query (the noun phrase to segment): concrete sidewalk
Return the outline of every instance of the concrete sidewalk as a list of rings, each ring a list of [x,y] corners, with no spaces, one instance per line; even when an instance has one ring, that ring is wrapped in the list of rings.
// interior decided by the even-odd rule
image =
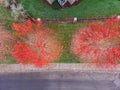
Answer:
[[[50,71],[71,71],[75,72],[82,71],[87,71],[92,72],[90,71],[94,72],[92,71],[99,72],[117,72],[115,73],[120,72],[120,65],[119,65],[115,68],[106,68],[108,69],[104,68],[99,68],[94,65],[96,64],[85,64],[87,63],[83,64],[78,64],[74,63],[70,64],[60,63],[52,63],[47,66],[41,67],[39,67],[37,68],[31,65],[24,65],[26,66],[19,64],[0,64],[0,72],[32,72],[36,71],[34,72],[39,71],[37,72],[43,71],[47,71],[45,72]]]
[[[117,68],[111,69],[106,69],[96,68],[96,66],[91,64],[59,64],[53,63],[49,65],[50,66],[40,68],[36,68],[33,66],[29,65],[25,66],[18,64],[0,64],[0,73],[14,73],[29,72],[27,73],[32,72],[47,73],[51,72],[56,73],[73,73],[70,78],[72,78],[73,74],[75,75],[78,74],[81,75],[77,77],[79,78],[81,78],[79,77],[89,79],[88,74],[86,77],[86,75],[88,72],[90,76],[91,75],[94,79],[98,79],[102,80],[100,79],[107,80],[113,80],[117,77],[119,77],[120,71],[119,65]],[[58,76],[59,75],[55,76],[58,77]],[[53,76],[55,77],[54,74]],[[76,74],[74,74],[75,72]]]

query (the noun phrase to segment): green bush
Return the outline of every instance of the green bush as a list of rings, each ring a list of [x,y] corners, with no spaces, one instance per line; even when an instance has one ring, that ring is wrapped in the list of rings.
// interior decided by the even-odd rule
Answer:
[[[60,9],[61,7],[58,2],[59,1],[55,0],[55,3],[54,1],[51,7],[54,9]]]

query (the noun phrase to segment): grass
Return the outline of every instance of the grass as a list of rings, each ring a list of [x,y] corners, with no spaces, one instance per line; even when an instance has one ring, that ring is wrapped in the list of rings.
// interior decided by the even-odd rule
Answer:
[[[82,62],[82,60],[80,61],[76,58],[75,57],[71,52],[70,49],[71,42],[72,36],[77,30],[78,27],[81,27],[86,26],[87,23],[83,23],[73,24],[55,24],[51,23],[53,24],[47,24],[48,27],[54,30],[55,30],[58,35],[58,37],[59,37],[61,41],[63,46],[64,46],[62,55],[59,61],[58,59],[59,64],[60,63],[64,62],[67,63],[78,63]]]
[[[63,19],[69,17],[87,18],[96,17],[108,17],[114,15],[120,15],[120,0],[83,0],[79,5],[69,8],[62,9],[58,10],[55,10],[53,9],[44,2],[44,0],[33,0],[35,1],[31,0],[28,1],[24,0],[16,0],[20,2],[24,5],[24,6],[33,16],[37,18],[39,17],[43,19]]]
[[[11,17],[11,15],[10,11],[5,8],[2,6],[0,6],[0,24],[4,26],[4,28],[6,28],[10,34],[11,32],[12,34],[12,24],[14,21],[13,17]],[[1,64],[10,64],[17,63],[13,57],[11,56],[13,55],[6,55],[6,60],[2,60],[4,61],[0,63]]]
[[[2,6],[0,6],[0,25],[1,23],[4,27],[5,26],[6,29],[9,30],[10,33],[12,30],[12,24],[14,21],[13,17],[11,17],[11,12]]]
[[[12,55],[7,55],[6,59],[1,62],[0,63],[1,64],[17,64],[18,63]]]

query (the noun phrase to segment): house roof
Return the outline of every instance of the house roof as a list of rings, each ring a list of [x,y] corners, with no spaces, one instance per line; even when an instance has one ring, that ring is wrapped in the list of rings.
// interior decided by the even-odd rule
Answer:
[[[59,4],[63,4],[63,6],[66,2],[70,2],[68,3],[72,4],[77,1],[80,1],[78,0],[58,0]],[[56,0],[45,0],[50,4],[51,4]]]
[[[69,7],[77,4],[81,1],[83,0],[58,0],[59,5],[62,7]],[[52,5],[55,0],[44,0],[50,5]]]
[[[50,4],[51,4],[56,0],[45,0]]]

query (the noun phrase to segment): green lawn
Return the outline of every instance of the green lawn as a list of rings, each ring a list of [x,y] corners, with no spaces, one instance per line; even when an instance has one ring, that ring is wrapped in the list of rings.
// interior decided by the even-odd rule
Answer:
[[[4,27],[5,26],[6,29],[10,31],[8,32],[11,32],[12,26],[12,24],[14,21],[13,17],[11,17],[11,12],[2,6],[0,6],[0,25],[1,23]]]
[[[23,0],[16,0],[20,2],[24,5],[24,6],[33,16],[37,18],[39,17],[43,19],[61,19],[69,17],[87,18],[96,17],[108,17],[114,15],[120,15],[120,0],[83,0],[79,5],[69,8],[67,8],[59,10],[55,10],[53,9],[44,2],[44,0],[27,0],[29,1]]]
[[[56,32],[58,35],[58,36],[60,39],[62,43],[62,44],[64,47],[62,55],[59,61],[57,62],[62,62],[71,63],[75,62],[73,63],[78,62],[76,63],[80,62],[80,61],[76,59],[72,53],[70,53],[71,51],[70,52],[70,47],[72,36],[78,29],[79,27],[83,27],[89,24],[85,23],[81,23],[75,24],[55,24],[51,23],[53,24],[47,24],[48,27],[52,29],[56,30]],[[82,60],[81,61],[82,63]]]
[[[12,32],[12,24],[14,21],[13,17],[11,17],[11,15],[10,11],[5,8],[2,6],[0,6],[0,24],[4,26],[4,27],[9,31],[7,32],[12,34],[13,30]],[[6,60],[2,60],[4,61],[0,63],[1,64],[10,64],[17,63],[13,57],[11,56],[13,55],[6,55]]]

